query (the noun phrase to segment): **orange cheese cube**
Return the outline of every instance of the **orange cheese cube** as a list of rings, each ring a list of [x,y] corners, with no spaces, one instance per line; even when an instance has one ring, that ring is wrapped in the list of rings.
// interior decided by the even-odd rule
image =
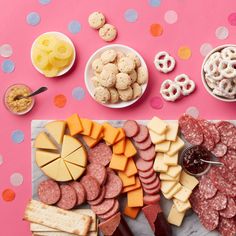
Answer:
[[[127,163],[126,168],[124,172],[128,177],[131,176],[135,175],[138,171],[137,170],[136,166],[132,158],[129,158]]]
[[[92,130],[90,136],[90,137],[94,139],[98,139],[99,135],[101,134],[103,130],[103,126],[102,125],[97,123],[98,122],[93,122],[93,125]]]
[[[115,143],[116,143],[125,138],[125,132],[123,128],[117,128],[119,132],[119,133],[115,141]]]
[[[79,116],[76,114],[71,115],[68,119],[67,117],[67,121],[66,119],[67,123],[70,133],[71,136],[73,136],[82,132],[83,130],[83,129]]]
[[[137,151],[133,144],[130,140],[131,139],[126,139],[126,142],[124,154],[126,157],[131,157],[135,155],[136,155]]]
[[[114,143],[119,133],[119,130],[108,123],[104,123],[103,125],[104,131],[103,129],[104,135],[104,140],[109,143],[111,144],[115,144]]]
[[[123,154],[125,150],[125,143],[126,143],[125,139],[126,138],[122,139],[118,142],[113,145],[113,153],[118,154]]]
[[[124,193],[137,189],[141,187],[141,185],[140,181],[138,177],[136,177],[135,180],[135,184],[130,186],[124,187],[122,191],[122,193]]]
[[[127,204],[127,202],[124,210],[124,214],[129,217],[133,219],[136,219],[137,216],[140,211],[141,208],[139,207],[129,207]]]
[[[131,176],[129,177],[123,172],[119,171],[118,174],[121,180],[122,180],[123,186],[124,187],[128,186],[136,184],[135,183],[135,176]]]
[[[83,129],[84,130],[80,133],[83,135],[90,136],[92,130],[93,124],[94,123],[90,120],[85,118],[80,118]]]
[[[88,136],[84,136],[82,137],[84,141],[87,145],[87,146],[91,148],[95,146],[96,144],[100,142],[100,141],[103,137],[103,133],[101,133],[99,137],[97,138],[99,139],[94,139]]]
[[[113,153],[112,158],[110,162],[109,167],[112,169],[124,171],[126,167],[127,161],[128,161],[127,157],[123,155],[118,155],[114,154]]]
[[[127,194],[127,198],[128,202],[127,203],[128,207],[142,207],[143,205],[143,192],[142,188],[138,188],[138,189],[130,191]]]

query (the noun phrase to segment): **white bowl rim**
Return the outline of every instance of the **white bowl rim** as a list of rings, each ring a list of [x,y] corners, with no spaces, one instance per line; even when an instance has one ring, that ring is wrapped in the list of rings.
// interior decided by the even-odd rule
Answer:
[[[111,44],[99,48],[91,55],[86,64],[84,72],[84,81],[88,92],[95,102],[99,104],[109,108],[113,108],[117,109],[120,108],[124,108],[130,106],[136,102],[142,97],[146,90],[148,85],[148,82],[149,78],[145,84],[141,85],[142,89],[142,95],[139,97],[133,100],[126,102],[122,101],[118,103],[112,104],[111,103],[107,104],[100,103],[97,101],[96,101],[88,83],[88,77],[87,75],[92,63],[92,59],[93,61],[97,56],[99,54],[103,51],[107,49],[116,48],[122,48],[125,50],[133,52],[133,53],[137,54],[141,61],[141,65],[146,68],[148,74],[148,78],[149,77],[149,73],[148,70],[147,65],[143,57],[134,49],[126,45],[120,44]]]
[[[201,76],[202,82],[205,88],[210,95],[217,99],[221,101],[228,102],[236,102],[236,97],[235,99],[231,99],[231,100],[226,98],[222,98],[212,93],[212,91],[207,84],[205,80],[204,66],[206,62],[210,56],[211,55],[215,52],[222,50],[223,48],[230,47],[236,47],[236,44],[223,44],[225,45],[221,45],[216,47],[209,52],[205,57],[202,64],[201,69]]]
[[[32,54],[33,52],[33,48],[35,45],[37,38],[44,35],[48,35],[52,34],[60,37],[68,42],[72,46],[74,53],[73,59],[69,65],[58,73],[55,77],[57,77],[61,76],[65,74],[71,69],[74,64],[76,57],[76,52],[75,47],[72,41],[68,36],[63,33],[56,31],[50,31],[41,34],[36,37],[32,44],[31,49],[31,62],[34,67],[37,71],[45,76],[42,70],[37,67],[33,62]]]

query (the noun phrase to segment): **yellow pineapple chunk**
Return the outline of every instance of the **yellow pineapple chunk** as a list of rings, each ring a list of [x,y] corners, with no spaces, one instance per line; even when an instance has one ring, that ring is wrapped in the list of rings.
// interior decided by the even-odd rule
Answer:
[[[49,61],[47,53],[46,53],[43,51],[39,50],[35,48],[32,53],[33,61],[33,62],[39,69],[43,69],[47,67],[49,63]]]
[[[57,58],[63,60],[63,59],[67,59],[73,56],[73,50],[72,46],[68,43],[64,41],[60,40],[59,39],[56,43],[56,44],[53,51],[54,51],[56,59]]]
[[[53,77],[57,76],[59,71],[58,68],[55,67],[50,64],[44,69],[43,68],[43,72],[46,77]]]
[[[50,52],[53,51],[54,48],[56,43],[58,40],[57,38],[51,35],[43,35],[39,37],[36,42],[36,47],[46,52]]]

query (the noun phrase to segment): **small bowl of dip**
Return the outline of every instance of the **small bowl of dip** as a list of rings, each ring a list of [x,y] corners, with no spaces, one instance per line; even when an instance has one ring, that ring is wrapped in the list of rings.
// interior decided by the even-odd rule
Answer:
[[[9,110],[12,114],[19,115],[24,115],[28,113],[33,107],[35,103],[35,99],[34,97],[24,98],[19,99],[20,96],[26,96],[33,92],[32,91],[27,85],[21,84],[14,84],[7,88],[7,89],[4,95],[4,104],[7,110]]]

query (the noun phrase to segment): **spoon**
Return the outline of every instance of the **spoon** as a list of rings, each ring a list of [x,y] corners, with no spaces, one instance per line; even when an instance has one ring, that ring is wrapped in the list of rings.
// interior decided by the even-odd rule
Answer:
[[[210,161],[202,159],[200,159],[201,161],[209,164],[221,166],[225,166],[223,165],[225,164],[217,161]]]
[[[28,98],[39,94],[43,92],[48,90],[48,88],[46,87],[41,87],[32,93],[26,96],[20,95],[18,95],[15,99],[15,100],[19,100],[24,98]]]

